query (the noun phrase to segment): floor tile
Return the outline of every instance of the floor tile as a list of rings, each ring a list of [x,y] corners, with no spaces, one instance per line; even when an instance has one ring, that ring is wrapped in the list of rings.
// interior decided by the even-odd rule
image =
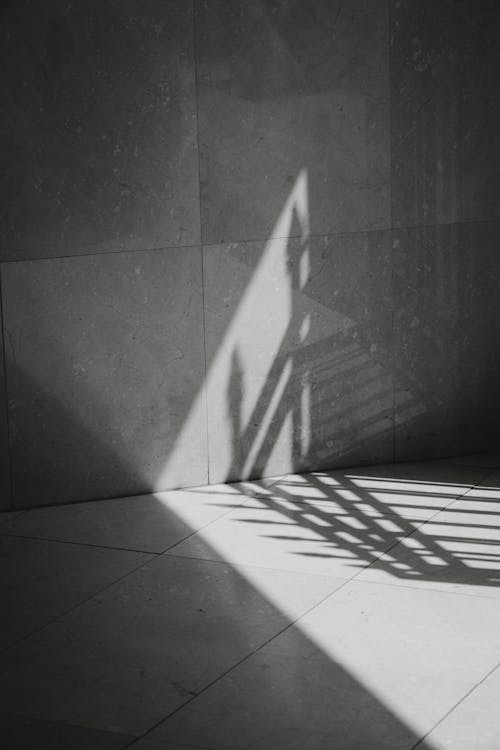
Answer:
[[[13,520],[17,518],[25,512],[23,511],[8,511],[0,513],[0,526],[10,525]]]
[[[5,7],[2,28],[2,87],[5,92],[5,111],[0,134],[8,152],[17,156],[4,164],[1,177],[2,194],[9,197],[0,224],[4,260],[194,244],[200,242],[195,78],[192,6],[181,0],[169,0],[168,11],[154,0],[104,6],[94,1],[68,6],[64,0],[54,0],[47,9],[21,2]]]
[[[461,466],[449,465],[438,460],[409,461],[365,467],[354,467],[349,474],[357,476],[370,476],[386,478],[394,478],[411,482],[416,480],[427,486],[437,485],[436,490],[452,496],[463,494],[470,488],[485,478],[488,474],[488,468],[472,466]]]
[[[133,738],[128,736],[65,724],[43,721],[31,718],[6,714],[0,714],[0,734],[5,747],[9,750],[51,750],[121,750],[127,746]]]
[[[355,512],[346,513],[327,503],[309,504],[262,494],[258,497],[250,498],[246,503],[169,550],[167,555],[226,561],[231,563],[345,578],[350,578],[413,530],[422,521],[391,517],[377,517]]]
[[[110,254],[4,264],[2,291],[6,326],[9,330],[7,375],[13,480],[13,506],[17,508],[116,497],[207,482],[206,416],[191,425],[190,439],[175,467],[165,474],[165,466],[204,378],[201,248],[174,248],[165,250]],[[163,485],[157,486],[158,474],[163,473]]]
[[[145,739],[140,739],[133,743],[130,750],[207,750],[206,746],[198,746],[174,743],[159,741],[158,742],[144,738]]]
[[[20,615],[4,610],[0,618],[0,650],[3,650],[32,633],[42,628],[47,622],[49,618],[36,617]]]
[[[230,510],[245,500],[245,496],[232,485],[222,487],[212,486],[201,491],[195,489],[159,493],[134,497],[29,510],[2,526],[2,532],[7,535],[24,536],[93,545],[122,548],[154,553],[159,553]]]
[[[500,499],[500,469],[493,468],[489,467],[483,479],[473,488],[467,493],[467,499],[471,499],[474,498],[494,501]]]
[[[385,750],[408,750],[492,668],[500,655],[500,609],[496,601],[480,599],[470,608],[462,596],[356,583],[350,583],[237,667],[151,733],[151,739],[205,745],[215,750],[230,747],[245,748],[311,750],[377,748]],[[424,742],[419,748],[432,747]]]
[[[247,579],[246,571],[225,564],[161,556],[76,610],[3,654],[1,665],[5,688],[1,701],[6,710],[51,720],[140,735],[282,629],[291,621],[315,605],[343,582],[330,579],[270,571],[262,579],[263,593],[259,592],[253,578]],[[286,614],[276,608],[273,600],[286,601]]]
[[[417,529],[413,535],[405,539],[360,575],[360,580],[365,580],[455,591],[461,593],[500,598],[500,481],[496,482],[497,487],[486,486],[491,483],[487,481],[472,489],[464,496],[455,500],[445,509]]]
[[[286,501],[315,508],[325,513],[334,515],[356,513],[370,518],[392,516],[411,521],[426,520],[457,498],[465,494],[485,473],[483,469],[451,468],[429,464],[364,467],[353,469],[316,472],[303,475],[288,475],[273,481],[264,496],[270,501]]]
[[[127,551],[121,551],[54,542],[3,536],[0,540],[0,596],[3,610],[18,616],[48,618],[57,616],[99,591],[148,560],[148,555]]]
[[[428,743],[436,750],[489,750],[495,750],[499,747],[500,721],[498,715],[498,697],[500,693],[500,669],[498,668],[482,682],[437,725],[427,736]],[[419,744],[415,750],[420,750]]]
[[[465,465],[489,468],[500,468],[500,453],[496,452],[491,452],[493,453],[477,454],[465,456],[454,457],[442,460],[445,462],[458,465]]]

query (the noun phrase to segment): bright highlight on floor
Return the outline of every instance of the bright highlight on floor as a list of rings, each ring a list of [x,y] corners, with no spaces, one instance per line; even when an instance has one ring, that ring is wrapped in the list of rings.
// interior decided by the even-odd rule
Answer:
[[[272,750],[380,748],[390,750],[494,750],[498,746],[497,697],[500,686],[500,456],[480,457],[312,473],[5,514],[0,518],[3,558],[1,583],[5,614],[2,620],[2,732],[10,747],[103,748],[150,750],[253,748]]]

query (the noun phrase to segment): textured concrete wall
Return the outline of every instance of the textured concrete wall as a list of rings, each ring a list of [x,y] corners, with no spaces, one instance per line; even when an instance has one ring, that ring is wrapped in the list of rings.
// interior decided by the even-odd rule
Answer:
[[[1,370],[0,490],[3,508],[67,502],[297,470],[480,451],[497,441],[500,310],[500,176],[499,13],[497,1],[443,0],[419,3],[402,0],[286,0],[120,0],[105,2],[21,0],[2,4],[1,46],[3,85],[0,242],[3,362]]]

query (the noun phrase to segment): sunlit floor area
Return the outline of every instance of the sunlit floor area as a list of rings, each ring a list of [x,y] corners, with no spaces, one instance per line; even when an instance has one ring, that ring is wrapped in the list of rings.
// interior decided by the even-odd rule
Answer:
[[[330,471],[4,514],[0,518],[1,548],[2,746],[11,750],[38,748],[88,750],[317,750],[498,750],[500,746],[500,453],[429,462]]]

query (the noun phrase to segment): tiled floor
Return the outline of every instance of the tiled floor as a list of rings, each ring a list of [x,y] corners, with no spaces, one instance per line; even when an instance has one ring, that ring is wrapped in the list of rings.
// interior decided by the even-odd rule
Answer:
[[[0,515],[2,617],[0,621],[1,675],[1,743],[6,749],[150,750],[500,750],[500,454],[431,462],[316,473],[234,485],[225,485]]]

